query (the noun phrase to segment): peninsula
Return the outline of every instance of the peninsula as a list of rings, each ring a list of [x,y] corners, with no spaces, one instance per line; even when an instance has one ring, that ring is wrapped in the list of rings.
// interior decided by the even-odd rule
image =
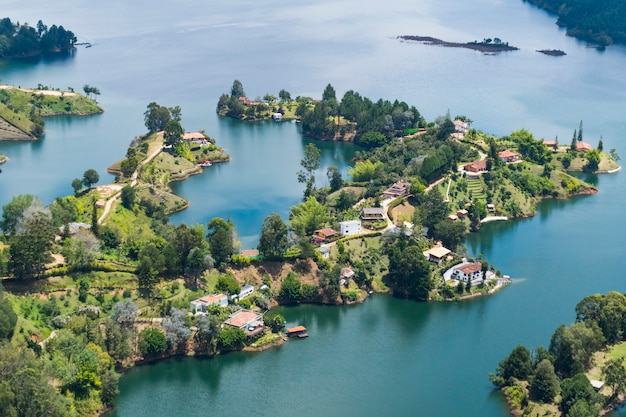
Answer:
[[[11,59],[37,56],[45,53],[52,54],[71,51],[78,40],[72,31],[67,30],[62,26],[53,25],[49,27],[39,20],[35,28],[25,24],[13,23],[9,17],[0,19],[0,38],[1,42],[0,53],[0,59]]]
[[[329,83],[321,99],[302,108],[302,130],[330,134],[349,130],[363,149],[357,153],[348,181],[335,166],[327,168],[328,186],[318,186],[314,174],[320,166],[320,151],[313,142],[306,146],[300,172],[294,174],[304,187],[304,200],[290,209],[288,226],[278,214],[269,214],[263,223],[257,248],[240,248],[236,227],[230,219],[214,218],[205,225],[170,224],[168,214],[185,208],[187,202],[169,193],[169,182],[199,172],[203,164],[229,160],[213,138],[201,132],[184,132],[181,108],[149,103],[143,117],[148,132],[132,140],[124,159],[109,168],[119,175],[115,183],[99,187],[97,172],[86,171],[83,180],[76,179],[75,195],[58,198],[45,209],[34,195],[20,195],[3,207],[0,270],[6,292],[0,294],[0,361],[0,366],[15,363],[35,376],[28,390],[10,391],[14,396],[29,395],[46,403],[51,416],[96,415],[114,404],[120,372],[143,363],[178,355],[212,355],[240,349],[260,350],[285,342],[284,318],[270,309],[275,305],[306,303],[345,304],[361,302],[374,290],[417,300],[456,300],[492,293],[511,281],[482,256],[468,257],[462,245],[467,232],[492,219],[533,215],[536,204],[544,198],[560,198],[596,192],[592,186],[565,173],[564,168],[597,171],[617,166],[615,152],[606,153],[583,142],[582,121],[570,147],[544,143],[524,129],[499,138],[469,128],[470,118],[446,115],[428,123],[413,106],[397,101],[372,101],[351,90],[339,101]]]
[[[5,85],[0,85],[0,140],[35,140],[40,137],[44,129],[44,117],[56,115],[71,115],[82,116],[96,114],[104,111],[95,100],[70,90],[66,91],[55,90],[41,84],[36,88],[31,89]],[[93,91],[94,87],[86,86],[86,91]]]

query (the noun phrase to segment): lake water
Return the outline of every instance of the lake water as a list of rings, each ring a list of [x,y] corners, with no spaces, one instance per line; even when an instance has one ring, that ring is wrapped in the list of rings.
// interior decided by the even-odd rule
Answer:
[[[45,203],[71,192],[71,181],[90,167],[100,171],[103,183],[113,178],[103,172],[110,163],[121,158],[130,140],[144,131],[143,113],[148,102],[183,107],[183,126],[190,131],[203,129],[234,157],[231,163],[213,166],[204,173],[172,187],[191,202],[189,209],[173,217],[174,222],[205,223],[214,216],[232,217],[246,247],[254,247],[263,218],[274,211],[286,216],[289,206],[297,203],[304,187],[295,180],[305,142],[293,123],[264,123],[251,125],[216,117],[215,106],[220,93],[227,92],[235,77],[241,80],[250,98],[286,89],[294,95],[320,96],[326,83],[332,83],[339,96],[351,88],[370,98],[402,99],[415,106],[430,120],[443,113],[464,114],[474,120],[473,127],[501,135],[525,127],[541,137],[567,143],[582,118],[586,140],[595,146],[602,134],[605,149],[624,150],[626,48],[615,46],[601,53],[569,38],[554,25],[555,18],[518,0],[366,1],[187,1],[183,3],[115,0],[97,3],[69,0],[60,5],[38,0],[3,2],[4,14],[14,20],[62,24],[94,47],[78,50],[72,58],[26,63],[0,63],[1,82],[24,86],[46,85],[80,90],[85,83],[99,87],[105,113],[94,117],[47,119],[45,139],[35,143],[0,143],[0,152],[11,157],[0,175],[0,205],[21,193],[38,194]],[[575,303],[590,292],[625,291],[622,210],[626,196],[623,174],[589,178],[597,182],[600,194],[570,200],[546,202],[533,219],[489,225],[466,241],[470,253],[482,253],[517,282],[495,296],[462,303],[420,304],[377,295],[362,305],[340,308],[308,306],[283,310],[290,322],[306,324],[312,337],[261,354],[231,354],[209,360],[181,359],[133,370],[121,381],[121,395],[114,416],[179,415],[192,412],[215,415],[293,415],[424,415],[507,416],[502,398],[491,389],[486,375],[516,344],[545,345],[556,326],[573,321]],[[468,41],[497,36],[522,50],[490,57],[473,51],[402,43],[392,38],[401,34],[428,35],[451,41]],[[324,149],[323,166],[338,165],[345,171],[355,147],[344,144],[320,144]],[[559,58],[538,54],[536,49],[562,49],[569,55]],[[317,181],[326,181],[321,170]]]

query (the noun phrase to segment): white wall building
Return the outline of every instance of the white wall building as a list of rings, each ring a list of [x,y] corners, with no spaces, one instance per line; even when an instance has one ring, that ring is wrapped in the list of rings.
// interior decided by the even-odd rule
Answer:
[[[469,263],[463,264],[455,269],[452,274],[452,278],[462,281],[466,282],[469,280],[473,281],[474,280],[483,278],[482,269],[482,265],[478,261],[473,263]]]
[[[224,307],[228,306],[228,299],[226,295],[222,294],[211,294],[192,301],[190,303],[190,309],[192,313],[201,314],[206,314],[208,306],[209,307],[217,306]]]
[[[351,220],[349,221],[343,221],[339,223],[340,232],[342,236],[349,236],[359,234],[361,233],[361,220]]]

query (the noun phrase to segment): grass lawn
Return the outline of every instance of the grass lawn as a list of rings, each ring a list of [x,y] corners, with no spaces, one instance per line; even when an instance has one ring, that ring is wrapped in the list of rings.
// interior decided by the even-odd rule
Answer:
[[[362,262],[366,273],[373,281],[373,286],[376,291],[385,292],[389,289],[383,284],[382,279],[388,269],[389,262],[387,256],[382,253],[382,241],[380,236],[374,237],[365,237],[344,241],[345,249],[349,253],[352,260],[358,262]],[[331,257],[336,259],[338,255],[337,246],[331,247]]]

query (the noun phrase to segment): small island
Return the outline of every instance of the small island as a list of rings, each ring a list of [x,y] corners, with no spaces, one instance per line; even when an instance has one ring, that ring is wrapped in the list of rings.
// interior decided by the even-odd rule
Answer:
[[[561,50],[552,49],[550,50],[545,49],[541,50],[537,50],[537,52],[543,53],[543,54],[551,56],[565,56],[566,54],[565,52]]]
[[[482,42],[477,41],[462,43],[444,41],[439,39],[427,36],[402,35],[397,37],[399,39],[403,41],[408,41],[422,43],[428,45],[434,45],[448,47],[469,49],[481,52],[485,54],[495,54],[501,52],[518,50],[519,48],[512,46],[510,46],[508,42],[504,42],[499,38],[485,38]]]

